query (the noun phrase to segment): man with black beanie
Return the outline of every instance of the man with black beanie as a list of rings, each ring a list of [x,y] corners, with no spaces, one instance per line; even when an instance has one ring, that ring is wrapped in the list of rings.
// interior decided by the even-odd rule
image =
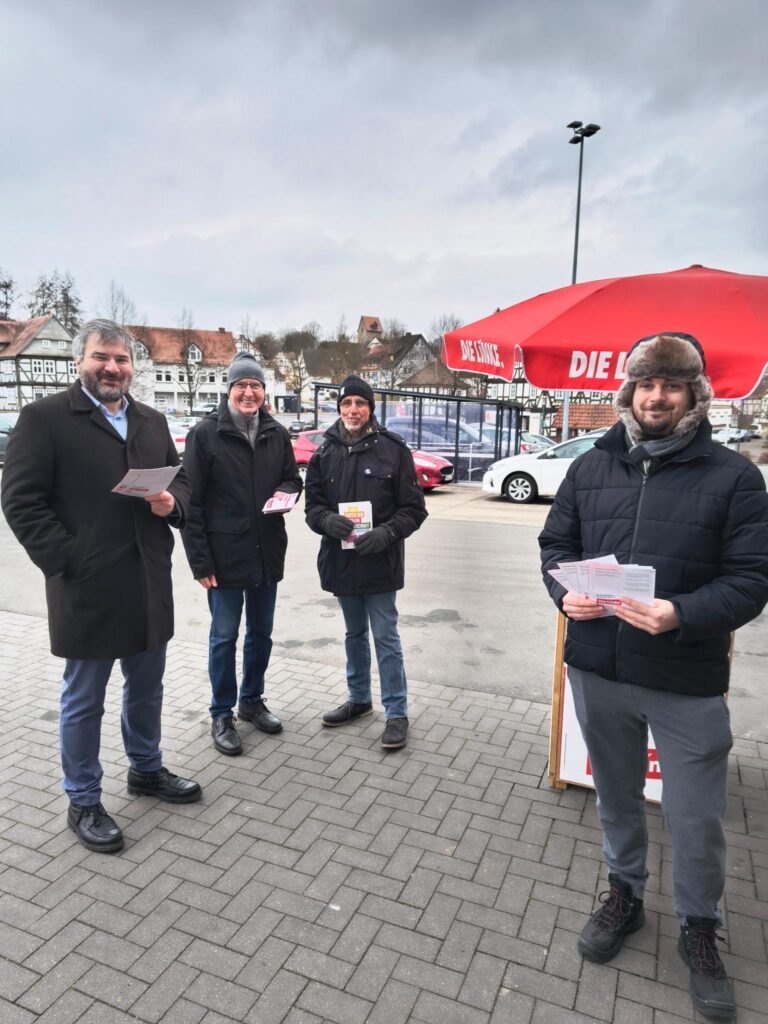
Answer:
[[[719,905],[725,886],[726,854],[724,828],[728,755],[732,741],[724,695],[728,689],[730,634],[759,615],[768,600],[768,499],[762,473],[742,456],[712,441],[707,413],[712,395],[701,345],[691,335],[669,332],[641,339],[628,354],[626,380],[615,401],[620,421],[570,467],[539,537],[544,578],[553,600],[569,619],[565,655],[576,712],[586,744],[597,793],[609,890],[581,933],[577,946],[584,957],[603,964],[618,954],[627,935],[643,927],[647,840],[643,793],[647,764],[648,727],[652,730],[663,779],[662,809],[673,847],[673,893],[680,929],[678,950],[689,971],[689,989],[696,1009],[712,1019],[733,1020],[735,1013],[734,993],[717,949],[716,930],[722,923]],[[654,566],[657,594],[651,606],[625,596],[613,617],[594,599],[565,590],[547,571],[560,563],[613,555],[622,563]]]
[[[374,395],[369,383],[357,376],[349,376],[340,386],[337,403],[340,417],[325,433],[323,441],[311,458],[306,476],[306,521],[322,538],[317,564],[322,588],[336,595],[345,618],[348,700],[323,716],[324,727],[342,726],[372,713],[369,626],[374,638],[386,724],[381,744],[388,751],[406,746],[408,729],[407,684],[397,623],[396,592],[404,586],[404,539],[420,527],[427,514],[410,450],[399,436],[380,426],[374,416]],[[353,548],[343,549],[342,544],[357,525],[339,510],[340,503],[372,502],[372,528],[356,537]]]

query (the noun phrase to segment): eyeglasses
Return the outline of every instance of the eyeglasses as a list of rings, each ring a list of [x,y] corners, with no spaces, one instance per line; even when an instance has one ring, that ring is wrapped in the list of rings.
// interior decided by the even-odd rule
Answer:
[[[258,382],[255,383],[239,382],[233,385],[233,390],[239,394],[244,394],[248,389],[256,393],[263,390],[264,386],[262,383]]]

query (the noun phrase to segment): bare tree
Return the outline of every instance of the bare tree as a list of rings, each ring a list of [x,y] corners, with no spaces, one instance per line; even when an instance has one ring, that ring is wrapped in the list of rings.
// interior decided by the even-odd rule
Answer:
[[[241,323],[238,339],[241,349],[252,353],[264,365],[274,368],[276,358],[282,348],[281,341],[271,332],[257,332],[255,321],[251,322],[250,318],[247,314]]]
[[[298,396],[298,418],[301,419],[301,404],[303,390],[310,381],[312,374],[309,369],[308,362],[312,364],[312,355],[318,346],[320,330],[319,325],[313,322],[305,325],[301,330],[287,329],[282,335],[282,341],[283,351],[289,366],[289,383]]]
[[[460,318],[453,313],[449,314],[444,313],[435,317],[429,327],[430,343],[436,356],[442,365],[445,366],[442,357],[442,348],[443,338],[446,333],[458,329],[463,322]],[[454,371],[446,367],[451,375],[452,381],[450,393],[454,395],[461,391],[477,397],[485,397],[487,394],[488,378],[478,375]]]
[[[321,342],[311,354],[308,361],[308,368],[312,375],[326,377],[332,382],[338,385],[346,376],[359,372],[366,358],[366,353],[363,347],[358,344],[347,339],[333,339]]]
[[[111,279],[109,289],[107,293],[97,306],[98,311],[104,316],[121,325],[129,324],[135,325],[141,322],[135,304],[122,287],[117,285],[114,279]]]
[[[11,314],[14,301],[17,293],[15,280],[10,273],[0,269],[0,319],[5,320],[12,319]]]
[[[203,362],[203,352],[198,333],[194,329],[194,320],[191,310],[184,307],[178,320],[181,336],[181,351],[182,369],[180,373],[180,390],[184,394],[188,407],[188,411],[191,416],[195,406],[195,400],[200,389],[206,371]]]

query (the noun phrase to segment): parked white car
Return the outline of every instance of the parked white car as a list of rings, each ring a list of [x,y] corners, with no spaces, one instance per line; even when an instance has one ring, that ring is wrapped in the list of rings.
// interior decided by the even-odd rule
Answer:
[[[750,440],[759,435],[756,431],[749,430],[731,427],[724,427],[712,432],[712,440],[724,444],[734,444]]]
[[[574,459],[592,448],[594,444],[607,430],[601,429],[580,436],[534,453],[512,456],[493,463],[484,474],[482,487],[485,492],[503,496],[515,503],[529,503],[540,497],[550,497],[554,496]]]

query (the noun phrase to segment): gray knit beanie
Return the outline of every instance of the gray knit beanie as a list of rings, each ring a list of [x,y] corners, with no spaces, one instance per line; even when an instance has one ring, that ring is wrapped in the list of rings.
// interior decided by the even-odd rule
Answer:
[[[231,390],[233,384],[242,380],[258,380],[266,388],[266,380],[262,367],[250,353],[244,351],[236,354],[229,367],[227,374],[227,390]]]
[[[626,363],[626,380],[616,395],[615,406],[618,415],[634,439],[639,430],[631,410],[636,381],[653,377],[660,377],[685,381],[690,386],[694,401],[694,405],[677,424],[674,433],[683,434],[695,427],[707,416],[713,395],[710,383],[704,372],[706,366],[703,348],[696,338],[691,335],[679,332],[667,332],[639,339],[630,350]]]

